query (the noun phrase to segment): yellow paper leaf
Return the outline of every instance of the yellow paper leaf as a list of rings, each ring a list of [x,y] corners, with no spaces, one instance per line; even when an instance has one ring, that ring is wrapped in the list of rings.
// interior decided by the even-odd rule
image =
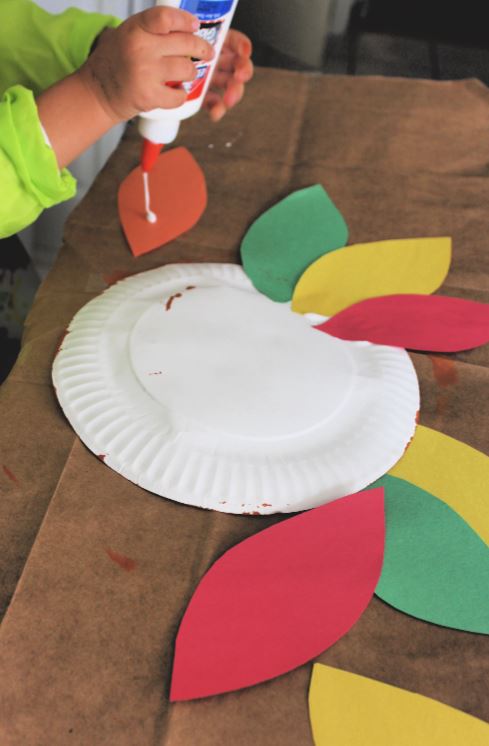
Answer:
[[[414,437],[405,453],[398,463],[388,473],[412,483],[442,500],[460,515],[485,542],[489,544],[489,456],[459,441],[427,427],[418,424]]]
[[[359,301],[374,297],[398,294],[430,294],[439,288],[448,273],[451,259],[451,239],[447,237],[432,238],[401,239],[353,245],[328,253],[310,265],[302,275],[295,288],[292,301],[292,310],[301,313],[312,312],[326,316],[331,316]]]
[[[489,742],[489,725],[476,718],[426,697],[361,676],[320,664],[314,664],[309,694],[309,710],[315,746],[429,746],[486,746]]]

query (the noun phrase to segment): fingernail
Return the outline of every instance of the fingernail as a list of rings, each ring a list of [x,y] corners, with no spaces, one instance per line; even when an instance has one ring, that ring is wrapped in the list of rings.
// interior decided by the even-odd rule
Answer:
[[[194,31],[198,31],[200,28],[200,21],[197,19],[199,18],[194,18],[192,22],[192,27]]]

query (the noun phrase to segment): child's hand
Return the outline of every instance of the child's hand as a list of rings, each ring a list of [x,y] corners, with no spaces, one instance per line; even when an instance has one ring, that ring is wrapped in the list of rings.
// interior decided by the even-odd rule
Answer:
[[[215,69],[209,90],[205,98],[204,105],[208,110],[212,121],[219,121],[229,109],[236,105],[244,95],[244,85],[253,77],[253,65],[251,60],[252,44],[248,37],[238,31],[231,29],[228,33]]]
[[[184,104],[186,96],[184,90],[167,87],[164,83],[172,81],[193,81],[197,74],[191,58],[210,60],[214,53],[212,46],[204,40],[193,34],[199,27],[199,21],[191,14],[177,9],[165,7],[154,7],[131,17],[116,29],[108,29],[102,34],[95,50],[77,73],[97,97],[100,103],[115,122],[130,119],[138,113],[156,108],[174,108]]]

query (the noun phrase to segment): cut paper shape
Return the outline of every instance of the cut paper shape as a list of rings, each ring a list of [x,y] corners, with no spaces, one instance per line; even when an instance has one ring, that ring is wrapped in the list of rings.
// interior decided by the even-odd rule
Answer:
[[[383,489],[373,489],[346,497],[279,523],[238,544],[218,559],[201,581],[184,615],[177,637],[170,697],[171,701],[188,700],[248,687],[288,672],[318,655],[345,634],[363,613],[371,598],[381,570],[384,536]]]
[[[452,707],[423,696],[365,677],[320,664],[314,664],[309,692],[309,710],[315,746],[428,746],[486,746],[489,741],[489,725]]]
[[[375,592],[383,600],[392,606],[410,615],[439,625],[472,632],[489,634],[489,548],[461,517],[445,503],[424,490],[404,480],[387,475],[371,485],[385,489],[386,534],[383,566],[380,580]]]
[[[320,258],[307,269],[297,283],[292,300],[292,310],[301,313],[311,312],[330,317],[349,306],[367,298],[397,294],[430,294],[439,288],[448,273],[451,259],[451,239],[447,237],[433,238],[400,239],[353,245]]]
[[[314,186],[294,192],[260,216],[250,227],[243,240],[241,248],[241,256],[244,269],[256,288],[275,301],[285,302],[291,299],[295,284],[308,265],[325,253],[345,245],[348,239],[348,229],[342,216],[322,186]]]
[[[414,436],[404,455],[389,472],[390,475],[406,480],[444,501],[466,521],[469,525],[485,542],[489,544],[489,456],[455,439],[422,425],[418,425]]]
[[[316,328],[333,336],[346,340],[361,340],[383,345],[397,346],[412,350],[419,350],[441,352],[455,352],[474,348],[489,342],[489,305],[472,301],[449,297],[422,295],[392,295],[367,299],[345,309]]]
[[[206,208],[207,200],[207,189],[204,175],[197,162],[187,149],[180,147],[168,151],[159,156],[149,176],[152,209],[158,218],[156,223],[149,222],[146,218],[144,195],[143,175],[140,167],[135,168],[124,180],[119,188],[118,205],[121,223],[132,253],[136,256],[144,254],[165,244],[191,229],[198,221]]]

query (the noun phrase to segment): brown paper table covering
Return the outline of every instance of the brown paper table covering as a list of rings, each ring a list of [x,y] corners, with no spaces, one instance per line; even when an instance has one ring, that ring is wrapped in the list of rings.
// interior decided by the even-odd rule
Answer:
[[[133,126],[68,224],[59,258],[41,288],[27,323],[22,353],[10,377],[0,389],[0,507],[1,605],[6,611],[0,631],[0,743],[5,746],[109,745],[126,746],[312,745],[307,706],[310,666],[248,690],[192,703],[168,705],[168,693],[175,634],[183,611],[201,575],[224,550],[280,518],[239,517],[193,509],[149,494],[105,467],[79,442],[58,407],[50,382],[50,368],[60,336],[75,312],[117,277],[177,261],[237,261],[240,240],[252,220],[288,192],[320,181],[348,221],[351,243],[400,237],[452,235],[454,260],[442,293],[489,302],[489,92],[479,81],[435,82],[396,79],[329,77],[260,69],[243,103],[216,127],[201,116],[183,125],[179,143],[189,146],[205,170],[209,188],[209,206],[198,227],[170,245],[136,260],[129,253],[117,220],[116,193],[119,182],[137,162],[139,142]],[[375,598],[364,615],[346,636],[319,658],[323,662],[421,693],[488,720],[489,645],[486,637],[437,627],[405,616]],[[453,355],[456,384],[440,385],[430,356],[413,354],[422,392],[421,422],[489,453],[489,348]]]

